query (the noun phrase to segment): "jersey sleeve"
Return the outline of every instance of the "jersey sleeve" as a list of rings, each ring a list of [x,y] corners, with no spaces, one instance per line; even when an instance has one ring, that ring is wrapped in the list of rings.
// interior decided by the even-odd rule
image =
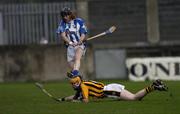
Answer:
[[[83,84],[81,84],[81,88],[83,99],[88,99],[89,97],[89,92],[88,94],[89,91],[87,86]]]
[[[84,20],[83,20],[80,18],[77,19],[77,20],[80,26],[80,31],[79,29],[80,34],[87,34],[87,28],[85,24]]]
[[[61,20],[56,31],[56,33],[59,33],[57,34],[64,32],[65,32],[65,23],[62,21]]]

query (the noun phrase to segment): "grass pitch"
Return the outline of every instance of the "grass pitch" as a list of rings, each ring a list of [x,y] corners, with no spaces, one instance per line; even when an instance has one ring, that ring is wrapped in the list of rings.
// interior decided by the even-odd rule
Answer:
[[[40,91],[37,87],[35,87],[34,83],[0,83],[0,114],[179,114],[180,110],[180,82],[176,81],[168,81],[167,84],[169,88],[169,92],[155,92],[151,93],[145,97],[142,101],[116,101],[112,99],[104,99],[92,102],[92,101],[87,104],[83,103],[77,103],[67,102],[59,103],[53,100]],[[74,94],[74,92],[68,82],[54,82],[49,83],[45,83],[44,85],[47,90],[52,94],[57,97],[62,97]],[[136,82],[122,81],[116,80],[114,81],[102,81],[106,84],[114,82],[124,84],[129,91],[135,92],[150,84],[150,82]]]

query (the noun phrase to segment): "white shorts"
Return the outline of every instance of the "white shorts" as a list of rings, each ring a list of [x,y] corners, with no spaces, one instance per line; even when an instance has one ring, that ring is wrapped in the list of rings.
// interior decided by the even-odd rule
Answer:
[[[103,87],[105,88],[103,89],[106,96],[108,97],[119,98],[120,96],[121,91],[125,89],[125,86],[120,84],[114,83],[110,84],[109,84]]]
[[[75,47],[71,46],[68,46],[67,51],[67,61],[69,62],[74,60],[75,58],[75,53],[76,49],[80,47],[83,51],[83,55],[85,55],[86,50],[86,46],[85,48],[84,44],[76,46]]]

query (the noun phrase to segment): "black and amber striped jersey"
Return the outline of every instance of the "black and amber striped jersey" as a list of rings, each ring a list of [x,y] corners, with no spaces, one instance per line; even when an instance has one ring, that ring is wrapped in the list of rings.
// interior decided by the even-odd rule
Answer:
[[[79,99],[77,98],[82,99],[88,99],[89,97],[90,96],[100,98],[104,97],[104,94],[103,89],[105,85],[104,84],[100,82],[93,81],[89,80],[91,81],[82,81],[81,85],[80,85],[79,89],[75,90],[77,91],[74,97],[74,99]]]

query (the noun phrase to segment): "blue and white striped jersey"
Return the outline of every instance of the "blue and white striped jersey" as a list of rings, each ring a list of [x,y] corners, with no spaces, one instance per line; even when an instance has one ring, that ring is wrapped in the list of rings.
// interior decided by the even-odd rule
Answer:
[[[87,29],[84,22],[81,18],[77,18],[73,20],[72,20],[68,23],[67,23],[62,20],[60,21],[57,31],[57,33],[60,33],[65,32],[67,37],[73,42],[76,43],[79,41],[81,34],[87,34]]]

